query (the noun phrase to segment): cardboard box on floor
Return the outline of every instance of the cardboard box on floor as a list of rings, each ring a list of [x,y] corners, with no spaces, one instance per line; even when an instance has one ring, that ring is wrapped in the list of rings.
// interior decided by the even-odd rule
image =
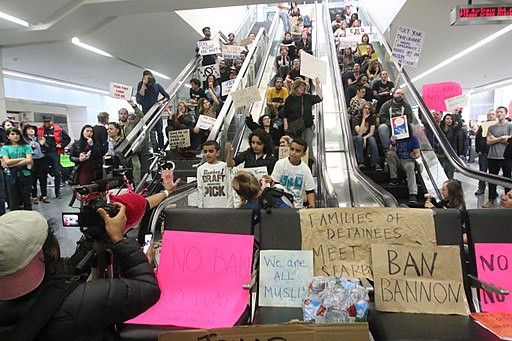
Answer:
[[[160,334],[159,341],[253,341],[257,340],[262,341],[272,340],[293,341],[337,341],[341,340],[360,341],[369,341],[369,331],[367,323],[325,324],[315,324],[292,323],[288,324],[255,325],[251,326],[239,326],[231,328],[207,329],[174,331]]]

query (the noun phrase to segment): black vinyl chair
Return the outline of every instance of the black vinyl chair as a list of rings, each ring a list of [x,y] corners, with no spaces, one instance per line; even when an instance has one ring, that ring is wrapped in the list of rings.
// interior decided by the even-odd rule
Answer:
[[[480,326],[469,316],[403,313],[381,312],[371,306],[368,319],[370,330],[375,340],[383,341],[422,340],[454,340],[483,341],[500,340],[495,335]],[[437,245],[458,245],[461,249],[461,263],[466,293],[470,307],[473,311],[470,289],[470,281],[466,274],[466,262],[464,258],[461,213],[457,210],[434,209],[434,216]]]
[[[252,222],[253,218],[252,210],[248,209],[216,208],[182,208],[178,209],[165,209],[165,222],[164,229],[177,231],[200,232],[219,233],[253,235],[253,226]],[[121,339],[126,340],[149,341],[156,341],[161,333],[176,330],[191,329],[171,326],[161,326],[135,325],[127,324],[122,326],[120,333]],[[248,307],[235,325],[242,325],[250,322],[250,307]]]

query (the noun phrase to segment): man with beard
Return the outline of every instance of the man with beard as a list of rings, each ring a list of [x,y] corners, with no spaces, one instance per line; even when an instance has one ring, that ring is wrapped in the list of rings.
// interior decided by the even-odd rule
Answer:
[[[135,112],[135,118],[132,120],[128,120],[129,114],[127,108],[122,108],[118,110],[119,124],[121,128],[123,138],[126,138],[144,116],[143,112],[139,108],[132,100],[128,100],[128,102]],[[141,144],[138,149],[134,151],[130,157],[130,160],[132,168],[133,180],[135,184],[139,184],[141,177],[141,164],[140,160],[144,144],[147,144],[147,137]]]
[[[267,105],[266,110],[266,114],[270,115],[273,124],[276,128],[280,128],[282,125],[282,110],[284,106],[285,101],[288,96],[288,91],[283,85],[283,80],[280,76],[275,78],[274,87],[269,88],[266,93],[266,99]]]
[[[407,118],[407,123],[412,125],[413,121],[413,116],[411,107],[405,100],[405,90],[398,88],[393,93],[393,98],[384,103],[380,109],[379,114],[379,118],[380,124],[378,128],[378,133],[383,149],[384,153],[387,154],[389,147],[389,141],[391,134],[391,118],[400,116],[405,115]]]

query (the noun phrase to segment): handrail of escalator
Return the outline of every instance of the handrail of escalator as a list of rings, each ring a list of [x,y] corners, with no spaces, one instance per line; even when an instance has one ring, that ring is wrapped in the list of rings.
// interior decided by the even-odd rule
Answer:
[[[435,138],[436,138],[448,159],[458,172],[466,176],[483,181],[488,182],[508,188],[512,187],[512,180],[504,177],[483,172],[469,168],[464,163],[455,152],[440,128],[436,123],[432,114],[424,102],[421,96],[414,85],[411,81],[407,73],[396,61],[392,60],[392,62],[400,74],[410,92],[417,104],[420,112],[419,114],[424,118],[423,122],[426,122],[431,128]],[[373,26],[372,31],[374,27],[381,42],[390,56],[392,55],[391,47],[377,26]],[[364,11],[364,15],[368,16],[363,3],[360,3]],[[434,179],[430,180],[435,184]]]
[[[351,127],[347,117],[348,117],[346,101],[337,59],[336,61],[337,56],[332,29],[325,24],[325,28],[331,56],[328,63],[330,71],[334,78],[336,86],[333,88],[337,95],[335,99],[340,113],[341,111],[340,121],[342,124],[342,130],[346,134],[342,134],[348,151],[350,162],[348,161],[351,172],[347,172],[349,177],[353,174],[356,178],[362,182],[367,189],[377,198],[381,200],[381,204],[386,207],[397,207],[398,203],[394,196],[380,186],[376,184],[357,167],[355,166],[357,163],[355,149],[352,140],[347,138],[351,135]],[[328,1],[323,1],[323,12],[325,16],[324,22],[329,19]],[[350,185],[350,190],[352,201],[352,206],[356,206],[352,189],[352,185]],[[353,182],[349,180],[349,185]]]
[[[337,195],[327,170],[325,140],[325,136],[323,112],[323,108],[322,104],[317,106],[318,117],[316,117],[317,122],[316,126],[317,142],[317,151],[316,160],[317,158],[316,166],[318,177],[318,184],[317,193],[322,196],[325,207],[339,207],[339,203]],[[320,49],[319,37],[318,37],[320,28],[317,21],[316,26],[314,30],[315,34],[315,54],[318,58],[319,49]],[[320,6],[317,1],[315,1],[315,8],[317,14]]]

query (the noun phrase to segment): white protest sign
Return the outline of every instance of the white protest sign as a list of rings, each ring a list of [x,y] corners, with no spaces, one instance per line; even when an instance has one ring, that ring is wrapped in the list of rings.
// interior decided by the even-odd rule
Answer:
[[[372,30],[371,26],[363,26],[361,27],[346,28],[346,36],[348,37],[357,36],[365,34],[371,35]]]
[[[130,100],[132,95],[132,91],[133,87],[119,83],[110,82],[109,90],[110,96],[117,98],[126,100]]]
[[[230,93],[234,104],[236,108],[249,105],[253,103],[261,100],[261,95],[259,89],[255,86],[242,89]]]
[[[259,180],[264,176],[269,174],[266,166],[262,166],[260,167],[253,167],[240,169],[240,171],[245,171],[252,174]]]
[[[341,37],[339,38],[338,39],[338,49],[344,49],[348,47],[353,48],[357,47],[358,41],[357,37]]]
[[[409,136],[409,132],[407,122],[407,116],[403,115],[395,117],[393,117],[391,119],[392,135],[396,136],[397,140],[402,139],[408,138]]]
[[[191,146],[190,137],[190,133],[189,129],[183,129],[181,130],[175,130],[169,131],[168,136],[169,145],[170,149],[189,147]]]
[[[316,79],[318,77],[321,81],[325,83],[327,77],[326,74],[327,67],[327,63],[309,54],[302,51],[301,56],[301,63],[300,74],[304,76],[308,77],[312,79]]]
[[[244,46],[232,45],[223,45],[222,48],[222,57],[226,59],[239,59],[240,57],[240,52],[244,50]]]
[[[201,81],[206,81],[207,77],[210,75],[216,76],[214,77],[219,79],[220,75],[219,64],[212,64],[206,66],[198,67],[198,71],[200,78]]]
[[[449,112],[450,111],[467,106],[468,102],[468,98],[464,95],[460,95],[451,98],[445,99],[446,108]]]
[[[259,305],[264,306],[287,307],[301,307],[301,303],[303,295],[313,278],[313,253],[311,250],[307,251],[283,250],[262,250],[260,253],[259,295]]]
[[[416,67],[419,59],[425,35],[423,31],[421,31],[410,28],[399,26],[397,32],[394,43],[392,51],[392,58],[398,63],[404,66],[409,66]]]
[[[231,91],[233,85],[235,81],[235,79],[231,79],[233,80],[228,80],[224,82],[223,81],[221,85],[222,91],[222,96],[227,96]]]
[[[216,122],[216,118],[211,117],[204,115],[199,115],[198,121],[197,122],[196,127],[200,129],[207,130],[211,128]]]
[[[212,40],[205,40],[203,41],[199,41],[198,40],[197,45],[199,49],[199,53],[204,56],[204,55],[208,55],[217,54],[221,52],[216,41]]]

